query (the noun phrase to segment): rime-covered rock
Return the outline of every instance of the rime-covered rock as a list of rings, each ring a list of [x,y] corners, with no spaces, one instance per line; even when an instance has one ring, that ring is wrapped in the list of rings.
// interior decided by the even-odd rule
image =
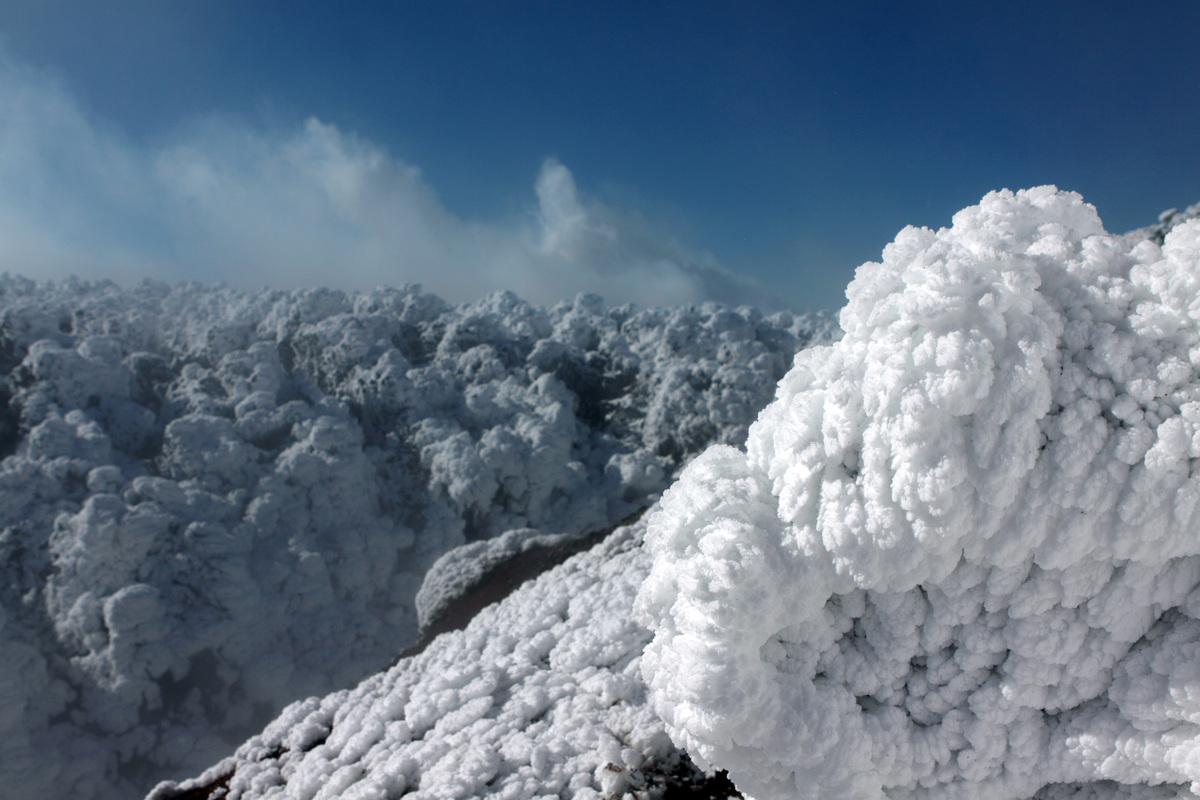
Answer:
[[[1160,785],[1183,797],[1200,784],[1200,671],[1200,515],[1200,221],[1182,221],[1158,244],[1143,235],[1112,236],[1078,195],[1042,188],[990,194],[941,231],[907,228],[884,250],[882,262],[860,266],[841,316],[842,340],[802,352],[750,433],[744,450],[716,445],[689,464],[650,522],[646,540],[655,562],[638,600],[642,620],[656,632],[642,662],[654,705],[674,739],[701,764],[727,769],[738,787],[755,798],[898,797],[1025,798],[1040,796],[1158,796]]]

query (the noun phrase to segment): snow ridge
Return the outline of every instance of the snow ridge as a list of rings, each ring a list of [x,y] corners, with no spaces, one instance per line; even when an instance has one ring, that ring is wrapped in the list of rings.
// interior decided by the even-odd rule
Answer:
[[[567,795],[584,800],[619,796],[628,789],[645,788],[654,770],[671,767],[679,756],[647,701],[639,670],[642,650],[651,635],[633,619],[633,600],[649,568],[649,556],[640,546],[645,521],[639,521],[521,588],[504,601],[486,608],[463,630],[441,635],[424,652],[362,682],[356,689],[295,703],[230,757],[190,782],[161,784],[147,800],[168,800],[187,791],[224,783],[227,800],[335,799],[378,800],[402,795],[417,800],[494,796],[515,800]]]
[[[347,686],[381,669],[417,637],[415,599],[425,571],[449,549],[521,528],[576,535],[609,526],[665,489],[682,463],[713,441],[739,442],[798,348],[837,330],[831,317],[797,317],[709,305],[671,309],[608,309],[593,295],[547,309],[531,306],[508,292],[455,308],[413,286],[354,294],[325,290],[246,293],[194,285],[143,284],[131,289],[79,280],[47,285],[2,275],[0,298],[0,638],[0,779],[9,798],[134,796],[165,775],[191,773],[216,760],[295,699]]]

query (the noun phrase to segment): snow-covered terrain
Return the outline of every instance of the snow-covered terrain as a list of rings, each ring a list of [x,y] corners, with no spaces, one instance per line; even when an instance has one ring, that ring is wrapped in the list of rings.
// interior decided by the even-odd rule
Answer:
[[[417,639],[417,593],[427,569],[454,547],[529,528],[500,541],[604,529],[654,499],[687,460],[713,442],[739,443],[799,347],[837,331],[831,316],[805,318],[711,305],[641,311],[606,308],[592,295],[545,310],[500,293],[472,305],[452,307],[414,287],[350,294],[326,290],[246,293],[189,285],[39,284],[5,275],[0,283],[0,594],[0,784],[5,798],[127,798],[145,793],[160,777],[192,775],[225,755],[293,700],[341,689],[381,670]],[[445,562],[438,574],[452,587],[458,573]]]
[[[740,789],[753,797],[1131,798],[1195,797],[1200,784],[1200,538],[1195,524],[1200,393],[1200,222],[1173,221],[1160,248],[1151,229],[1112,237],[1077,196],[1044,189],[990,195],[941,232],[909,229],[852,283],[840,342],[803,351],[741,449],[718,444],[699,456],[647,517],[483,611],[466,630],[441,636],[426,651],[346,692],[295,704],[258,736],[193,782],[159,786],[154,798],[390,798],[658,796],[663,769],[678,759],[666,736],[704,766],[727,768]],[[518,532],[504,551],[533,535]]]
[[[695,763],[728,773],[753,798],[1159,798],[1200,796],[1200,477],[1200,228],[1195,207],[1125,236],[1110,235],[1079,196],[1044,188],[991,194],[939,232],[909,228],[851,283],[839,341],[828,319],[765,318],[749,309],[605,310],[594,297],[540,310],[504,294],[457,309],[410,288],[350,296],[327,292],[242,294],[192,287],[4,284],[1,351],[10,397],[3,428],[0,649],[0,777],[18,796],[134,797],[156,775],[200,775],[156,788],[154,799],[657,797]],[[652,499],[692,462],[649,513],[388,668],[416,634],[495,563],[613,523]],[[253,734],[231,758],[229,741]]]
[[[702,766],[725,768],[739,788],[756,798],[908,797],[1029,798],[1051,785],[1056,798],[1088,785],[1086,796],[1196,796],[1200,783],[1200,222],[1165,218],[1162,245],[1144,235],[1110,236],[1080,196],[1044,188],[996,193],[956,215],[949,230],[907,229],[849,285],[840,342],[803,351],[741,449],[716,445],[691,463],[650,520],[646,541],[655,561],[638,599],[639,617],[655,631],[642,661],[653,704],[673,738]]]
[[[648,701],[640,673],[641,653],[651,634],[633,619],[633,601],[650,565],[649,553],[640,546],[645,521],[617,531],[598,546],[526,585],[504,601],[484,609],[465,630],[441,635],[423,653],[361,683],[356,689],[296,703],[228,758],[187,784],[161,786],[150,798],[168,800],[190,790],[225,788],[229,798],[290,798],[378,800],[404,795],[415,800],[493,796],[513,800],[549,796],[593,798],[661,787],[681,761]]]

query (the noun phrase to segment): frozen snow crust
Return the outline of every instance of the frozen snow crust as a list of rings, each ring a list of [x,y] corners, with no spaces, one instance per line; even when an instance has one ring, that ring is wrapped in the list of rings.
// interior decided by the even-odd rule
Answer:
[[[642,661],[654,705],[674,740],[699,763],[727,769],[739,788],[755,798],[1025,798],[1035,796],[1189,796],[1200,788],[1200,381],[1200,221],[1183,221],[1158,245],[1143,235],[1111,236],[1079,195],[1042,188],[991,193],[940,231],[907,227],[849,286],[840,342],[803,351],[749,434],[745,451],[715,445],[690,464],[648,524],[654,566],[637,600],[640,615],[656,634]]]
[[[738,442],[800,346],[835,329],[833,321],[710,306],[671,309],[606,309],[594,295],[547,309],[530,306],[508,293],[456,308],[414,287],[350,294],[327,290],[246,293],[189,285],[40,284],[3,275],[0,279],[0,613],[0,784],[5,798],[128,798],[167,776],[193,773],[217,760],[296,698],[343,688],[383,668],[417,636],[415,600],[425,570],[449,549],[519,529],[575,534],[609,526],[662,491],[683,462],[713,441]]]
[[[541,797],[569,797],[598,800],[652,787],[680,758],[648,702],[640,671],[641,652],[651,634],[634,620],[633,602],[651,561],[640,543],[645,521],[618,530],[591,550],[573,558],[480,613],[464,630],[438,636],[425,652],[361,683],[357,688],[292,704],[261,733],[193,781],[159,786],[147,800],[168,800],[194,789],[225,785],[225,800],[385,800],[402,796],[414,800],[454,799],[485,796],[519,800]]]

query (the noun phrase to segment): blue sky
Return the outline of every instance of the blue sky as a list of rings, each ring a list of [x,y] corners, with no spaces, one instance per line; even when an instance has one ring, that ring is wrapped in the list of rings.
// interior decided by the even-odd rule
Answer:
[[[5,0],[0,15],[0,269],[29,275],[220,280],[243,286],[335,285],[350,288],[417,281],[455,301],[507,286],[540,303],[591,289],[615,302],[672,302],[711,298],[810,308],[837,306],[857,264],[873,259],[907,223],[938,228],[989,190],[1051,183],[1080,192],[1115,232],[1151,223],[1162,209],[1200,201],[1200,52],[1200,3],[1179,1],[1134,6],[1119,2],[833,3],[304,2]]]

